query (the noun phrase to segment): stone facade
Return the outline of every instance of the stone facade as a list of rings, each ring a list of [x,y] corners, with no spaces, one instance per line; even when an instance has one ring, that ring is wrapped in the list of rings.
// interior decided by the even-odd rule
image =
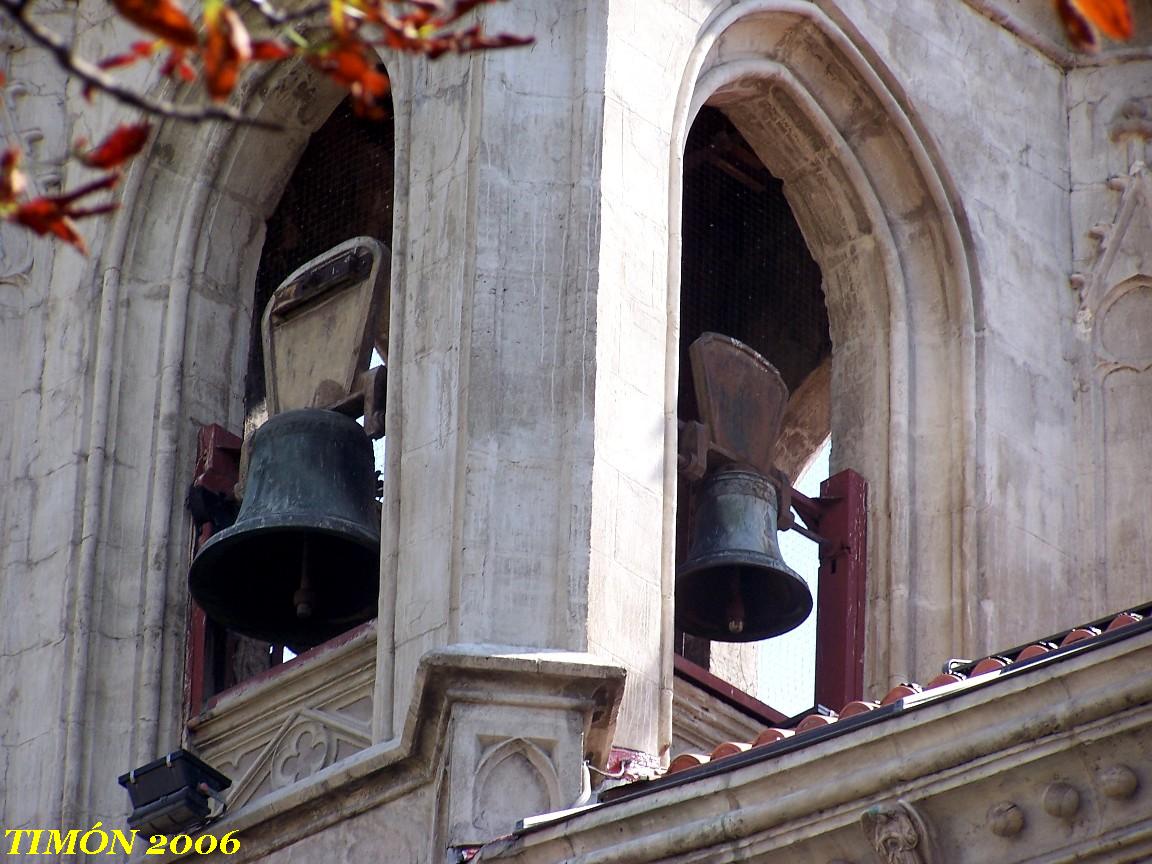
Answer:
[[[823,274],[833,347],[829,389],[833,471],[850,466],[870,481],[867,691],[930,674],[943,657],[977,655],[1145,600],[1152,534],[1143,504],[1152,455],[1141,437],[1152,421],[1152,185],[1147,166],[1152,124],[1152,19],[1140,1],[1137,39],[1091,59],[1068,53],[1047,0],[627,0],[518,0],[484,10],[489,28],[535,34],[535,47],[427,63],[386,57],[395,84],[396,173],[380,617],[352,642],[311,658],[277,686],[238,690],[188,728],[183,706],[190,527],[184,504],[200,424],[239,428],[255,274],[267,220],[302,149],[342,96],[304,66],[274,69],[235,98],[283,131],[165,123],[124,180],[120,213],[87,229],[90,257],[0,226],[0,610],[0,813],[5,829],[119,823],[127,806],[114,777],[184,742],[228,763],[241,788],[227,824],[242,830],[244,860],[362,859],[444,861],[445,847],[478,843],[509,830],[517,816],[568,807],[585,796],[584,758],[603,759],[611,743],[663,756],[673,740],[672,624],[682,165],[685,138],[701,105],[720,108],[777,178]],[[4,116],[31,153],[40,190],[75,185],[66,142],[105,131],[123,112],[104,99],[93,106],[4,21]],[[101,3],[45,12],[97,58],[132,39]],[[947,721],[909,732],[944,747]]]

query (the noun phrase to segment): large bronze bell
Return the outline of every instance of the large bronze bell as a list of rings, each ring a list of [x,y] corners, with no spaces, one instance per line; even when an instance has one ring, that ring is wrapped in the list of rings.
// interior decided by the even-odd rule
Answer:
[[[372,447],[362,428],[353,419],[332,411],[308,408],[274,415],[251,437],[246,492],[235,524],[211,537],[195,557],[189,575],[191,593],[210,618],[242,634],[299,650],[310,648],[376,615],[379,580],[379,518],[375,501],[376,485]]]
[[[675,620],[679,630],[715,641],[738,642],[756,641],[785,633],[801,624],[812,611],[812,595],[805,581],[782,561],[777,538],[780,487],[789,481],[774,466],[775,447],[789,393],[779,372],[759,354],[734,338],[706,332],[688,348],[701,423],[681,423],[680,453],[681,469],[690,479],[701,479],[693,495],[696,505],[688,558],[677,569]]]
[[[805,581],[783,561],[779,551],[777,531],[778,496],[773,484],[763,476],[743,469],[721,470],[701,482],[691,547],[686,560],[678,567],[675,606],[677,627],[690,634],[716,641],[745,642],[761,640],[790,631],[801,624],[812,611],[812,595]]]

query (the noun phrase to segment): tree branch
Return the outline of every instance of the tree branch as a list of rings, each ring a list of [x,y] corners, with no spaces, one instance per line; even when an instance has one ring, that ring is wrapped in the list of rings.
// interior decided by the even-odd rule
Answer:
[[[278,124],[252,117],[232,106],[208,104],[186,106],[147,96],[124,86],[93,64],[74,55],[67,41],[58,34],[33,20],[30,14],[30,0],[0,0],[0,9],[8,15],[25,34],[51,53],[61,67],[93,89],[103,92],[121,103],[141,110],[150,115],[191,123],[219,120],[271,130],[280,130]]]
[[[322,0],[290,12],[286,12],[277,8],[268,0],[247,0],[248,4],[256,8],[268,23],[275,27],[279,27],[304,20],[329,10],[331,5],[329,0]]]

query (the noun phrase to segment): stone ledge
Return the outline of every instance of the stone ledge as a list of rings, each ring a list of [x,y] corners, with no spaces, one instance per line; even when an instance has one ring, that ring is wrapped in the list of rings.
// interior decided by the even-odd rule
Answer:
[[[529,652],[511,646],[457,645],[427,653],[418,668],[414,697],[401,736],[370,746],[303,779],[258,798],[211,826],[211,834],[239,831],[241,850],[227,859],[233,862],[251,861],[317,833],[333,825],[437,783],[437,768],[448,740],[454,706],[464,703],[517,707],[529,706],[582,716],[585,749],[596,759],[606,759],[624,686],[625,669],[588,654],[565,652]],[[170,855],[156,860],[173,861],[190,857]]]
[[[311,651],[248,681],[243,682],[215,697],[208,708],[188,722],[189,742],[201,752],[207,755],[222,739],[231,738],[252,726],[276,725],[275,714],[299,707],[322,704],[350,688],[361,689],[366,681],[369,696],[374,682],[377,641],[374,621]]]
[[[726,855],[768,862],[802,860],[856,860],[865,838],[861,831],[873,812],[896,820],[908,807],[921,815],[936,839],[924,837],[925,849],[944,838],[950,862],[1064,860],[1073,853],[1087,860],[1122,860],[1119,849],[1142,849],[1149,839],[1139,826],[1147,804],[1130,806],[1108,790],[1103,771],[1127,768],[1143,779],[1145,797],[1152,767],[1147,755],[1152,738],[1152,681],[1146,673],[1152,658],[1152,630],[985,687],[958,691],[951,699],[922,705],[876,724],[772,758],[685,778],[685,782],[665,785],[558,821],[534,820],[535,829],[485,847],[478,861],[550,862],[731,860]],[[1077,788],[1084,803],[1078,823],[1074,813],[1053,817],[1045,799],[1056,782]],[[1016,835],[997,822],[990,808],[1002,799],[1028,812]]]

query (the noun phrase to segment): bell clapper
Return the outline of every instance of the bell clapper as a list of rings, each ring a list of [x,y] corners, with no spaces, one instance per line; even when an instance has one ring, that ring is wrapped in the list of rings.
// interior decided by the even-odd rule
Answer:
[[[306,539],[302,544],[301,557],[301,573],[300,586],[293,596],[297,618],[304,619],[311,617],[315,600],[315,594],[312,590],[308,557],[308,543]]]
[[[729,580],[729,599],[727,607],[728,630],[732,635],[737,635],[743,632],[745,623],[745,610],[741,590],[739,573],[733,573]]]

